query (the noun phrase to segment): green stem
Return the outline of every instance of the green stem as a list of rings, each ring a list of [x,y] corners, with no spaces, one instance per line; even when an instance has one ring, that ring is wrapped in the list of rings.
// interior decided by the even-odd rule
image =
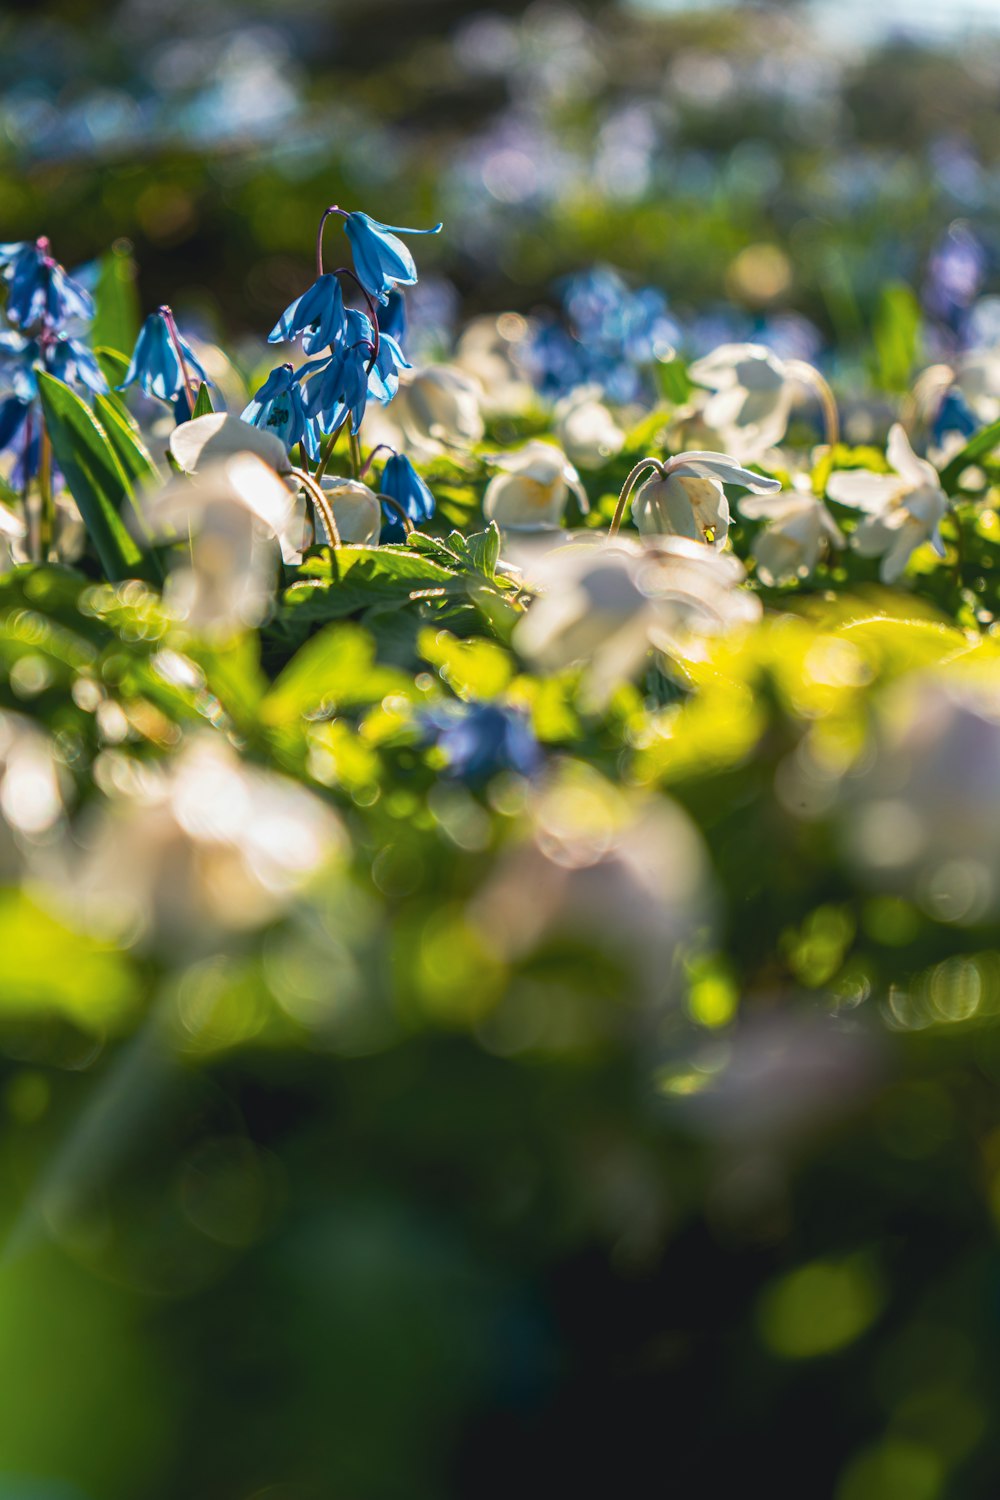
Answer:
[[[51,443],[47,430],[43,424],[41,436],[39,468],[38,476],[40,503],[39,530],[39,553],[41,562],[49,562],[55,539],[55,507],[52,486],[52,452]]]

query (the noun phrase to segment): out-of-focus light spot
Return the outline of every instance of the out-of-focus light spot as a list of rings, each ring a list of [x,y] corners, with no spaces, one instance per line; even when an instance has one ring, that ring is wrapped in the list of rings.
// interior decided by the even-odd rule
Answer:
[[[41,1119],[48,1109],[51,1098],[51,1085],[45,1075],[34,1071],[25,1070],[18,1073],[9,1081],[4,1092],[4,1101],[9,1115],[21,1125],[31,1125]]]
[[[908,1441],[890,1439],[866,1449],[851,1461],[836,1490],[836,1500],[936,1500],[941,1494],[945,1476],[940,1458],[928,1448]]]
[[[857,1255],[841,1262],[816,1261],[781,1278],[766,1291],[759,1306],[759,1327],[764,1344],[772,1353],[787,1359],[811,1358],[832,1353],[851,1344],[871,1326],[880,1311],[883,1296],[874,1269],[867,1257]]]
[[[726,289],[732,297],[754,305],[765,305],[779,300],[789,292],[793,278],[792,266],[788,256],[778,246],[767,243],[749,245],[739,253],[730,265],[726,274]]]

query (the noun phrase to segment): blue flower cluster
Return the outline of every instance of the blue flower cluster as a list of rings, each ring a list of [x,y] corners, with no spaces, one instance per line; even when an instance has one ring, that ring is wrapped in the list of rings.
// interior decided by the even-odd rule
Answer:
[[[623,403],[641,399],[652,393],[651,370],[657,361],[671,358],[680,329],[669,313],[665,296],[653,287],[632,291],[617,272],[608,267],[598,267],[567,279],[562,285],[563,320],[553,319],[542,324],[528,349],[528,364],[535,384],[546,397],[558,398],[579,385],[598,384],[610,399]]]
[[[190,346],[179,334],[170,309],[165,306],[147,317],[138,336],[124,381],[117,388],[120,392],[136,382],[144,393],[174,406],[179,422],[189,419],[200,383],[208,381],[205,372]]]
[[[525,713],[498,703],[478,701],[467,703],[455,702],[438,706],[423,717],[428,742],[443,752],[446,762],[445,775],[472,785],[481,785],[502,771],[511,771],[528,779],[537,774],[543,763],[542,752]]]
[[[54,259],[47,237],[28,242],[0,244],[0,277],[6,286],[5,318],[10,327],[0,333],[0,451],[15,455],[9,478],[19,489],[38,474],[41,450],[42,417],[38,393],[38,370],[44,370],[67,383],[97,394],[107,391],[106,380],[90,348],[80,337],[95,313],[90,293]]]
[[[370,398],[386,405],[397,393],[400,370],[411,368],[399,343],[405,332],[405,314],[397,287],[414,285],[417,277],[413,256],[398,235],[439,233],[441,224],[427,231],[385,225],[362,213],[328,209],[321,221],[318,278],[284,310],[268,337],[271,343],[300,341],[305,355],[319,355],[296,369],[289,363],[274,369],[242,413],[243,421],[277,434],[290,450],[298,443],[312,460],[317,458],[322,434],[336,434],[347,422],[356,436]],[[324,273],[321,254],[323,225],[330,214],[340,214],[353,252],[354,268]],[[364,295],[367,311],[346,306],[340,276],[347,275]]]

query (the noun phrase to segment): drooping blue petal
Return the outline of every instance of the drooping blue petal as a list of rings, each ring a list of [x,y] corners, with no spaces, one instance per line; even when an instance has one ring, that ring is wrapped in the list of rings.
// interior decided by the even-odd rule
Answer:
[[[109,387],[94,354],[79,340],[62,336],[46,352],[45,361],[51,373],[66,383],[84,386],[94,394],[105,394]]]
[[[147,317],[140,331],[124,381],[117,388],[120,392],[137,381],[144,393],[170,403],[185,389],[184,373],[165,318],[160,311]],[[202,366],[185,340],[179,337],[178,341],[189,373],[200,381],[207,382],[207,377]]]
[[[6,308],[7,319],[21,331],[30,331],[44,327],[49,331],[58,331],[68,318],[75,317],[88,320],[94,316],[94,305],[89,293],[69,276],[50,254],[48,240],[42,237],[36,243],[2,247],[9,253],[4,261],[2,274],[9,287]]]
[[[311,353],[343,341],[347,331],[342,291],[338,279],[331,273],[324,273],[298,298],[285,309],[269,336],[269,343],[292,341],[301,335],[304,352]]]
[[[417,280],[416,266],[411,253],[405,244],[397,238],[397,234],[438,234],[443,227],[440,223],[427,231],[383,224],[360,212],[353,212],[345,218],[345,230],[352,246],[356,274],[367,292],[382,303],[386,303],[395,285],[414,285]]]
[[[273,432],[289,450],[299,443],[303,445],[310,458],[318,458],[320,437],[317,422],[306,414],[304,392],[290,364],[286,364],[275,368],[241,414],[241,420],[262,430]]]
[[[356,434],[360,427],[367,401],[367,365],[369,354],[368,346],[365,344],[336,349],[322,370],[311,378],[305,391],[305,408],[308,415],[317,419],[325,432],[335,431],[350,412],[352,433]]]
[[[392,337],[399,345],[405,342],[407,330],[407,316],[404,296],[397,288],[388,294],[384,312],[379,317],[380,335]]]
[[[414,526],[418,527],[433,516],[436,502],[433,493],[405,455],[395,453],[384,466],[379,490],[397,503]],[[383,524],[381,541],[404,541],[406,533],[401,518],[393,508],[383,504]]]
[[[474,785],[484,783],[499,772],[512,771],[529,778],[537,774],[543,765],[543,756],[526,714],[501,704],[482,702],[462,703],[456,702],[441,705],[428,712],[423,720],[428,740],[445,753],[446,763],[445,775]]]

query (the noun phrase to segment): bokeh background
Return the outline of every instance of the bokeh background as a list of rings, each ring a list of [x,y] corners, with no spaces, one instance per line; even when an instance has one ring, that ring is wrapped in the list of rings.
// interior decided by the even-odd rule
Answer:
[[[403,911],[390,951],[363,901],[314,917],[293,939],[270,937],[245,974],[194,964],[178,1002],[199,1040],[177,1059],[151,1026],[103,1050],[86,1027],[6,1024],[2,1083],[4,1260],[0,1286],[0,1497],[4,1500],[479,1500],[533,1493],[727,1495],[748,1483],[797,1500],[988,1500],[996,1493],[1000,1448],[992,1423],[1000,1391],[1000,1151],[996,1009],[972,1029],[945,1024],[970,1018],[941,928],[926,932],[903,903],[869,901],[855,929],[818,834],[802,864],[761,866],[759,849],[783,847],[759,806],[783,750],[777,730],[765,763],[734,772],[724,813],[690,793],[734,910],[731,959],[695,985],[710,1071],[713,1018],[731,1013],[735,972],[768,994],[767,943],[778,929],[795,982],[820,992],[856,940],[865,984],[905,953],[914,970],[940,976],[933,1023],[900,1023],[892,1054],[875,1035],[842,1056],[802,1017],[770,1034],[765,1002],[743,1072],[705,1115],[683,1110],[687,1038],[653,1057],[609,1022],[615,983],[561,954],[568,996],[595,995],[594,1020],[553,1004],[552,1035],[524,1046],[474,1027],[480,956],[448,947],[431,904],[405,908],[428,844],[396,827],[378,890]],[[846,399],[896,368],[878,336],[887,305],[916,308],[926,357],[995,340],[1000,324],[1000,12],[993,3],[875,4],[462,3],[458,0],[5,2],[0,20],[0,235],[10,241],[47,233],[67,266],[87,264],[114,243],[134,255],[144,310],[168,300],[203,337],[252,349],[309,278],[317,213],[335,200],[396,224],[446,222],[444,235],[420,243],[421,283],[410,300],[417,347],[445,350],[470,314],[557,308],[566,276],[602,264],[661,294],[682,350],[697,354],[728,338],[765,337],[828,368]],[[114,956],[62,954],[51,931],[6,924],[0,945],[6,999],[47,994],[40,965],[91,1010],[118,1007]],[[267,1045],[266,1004],[307,1020],[323,973],[349,994],[348,1021],[329,1039]],[[351,994],[351,956],[332,934],[346,921],[376,978],[365,995]],[[983,935],[982,990],[996,995],[996,933]],[[419,872],[436,897],[452,866]],[[524,994],[553,994],[543,966]]]

